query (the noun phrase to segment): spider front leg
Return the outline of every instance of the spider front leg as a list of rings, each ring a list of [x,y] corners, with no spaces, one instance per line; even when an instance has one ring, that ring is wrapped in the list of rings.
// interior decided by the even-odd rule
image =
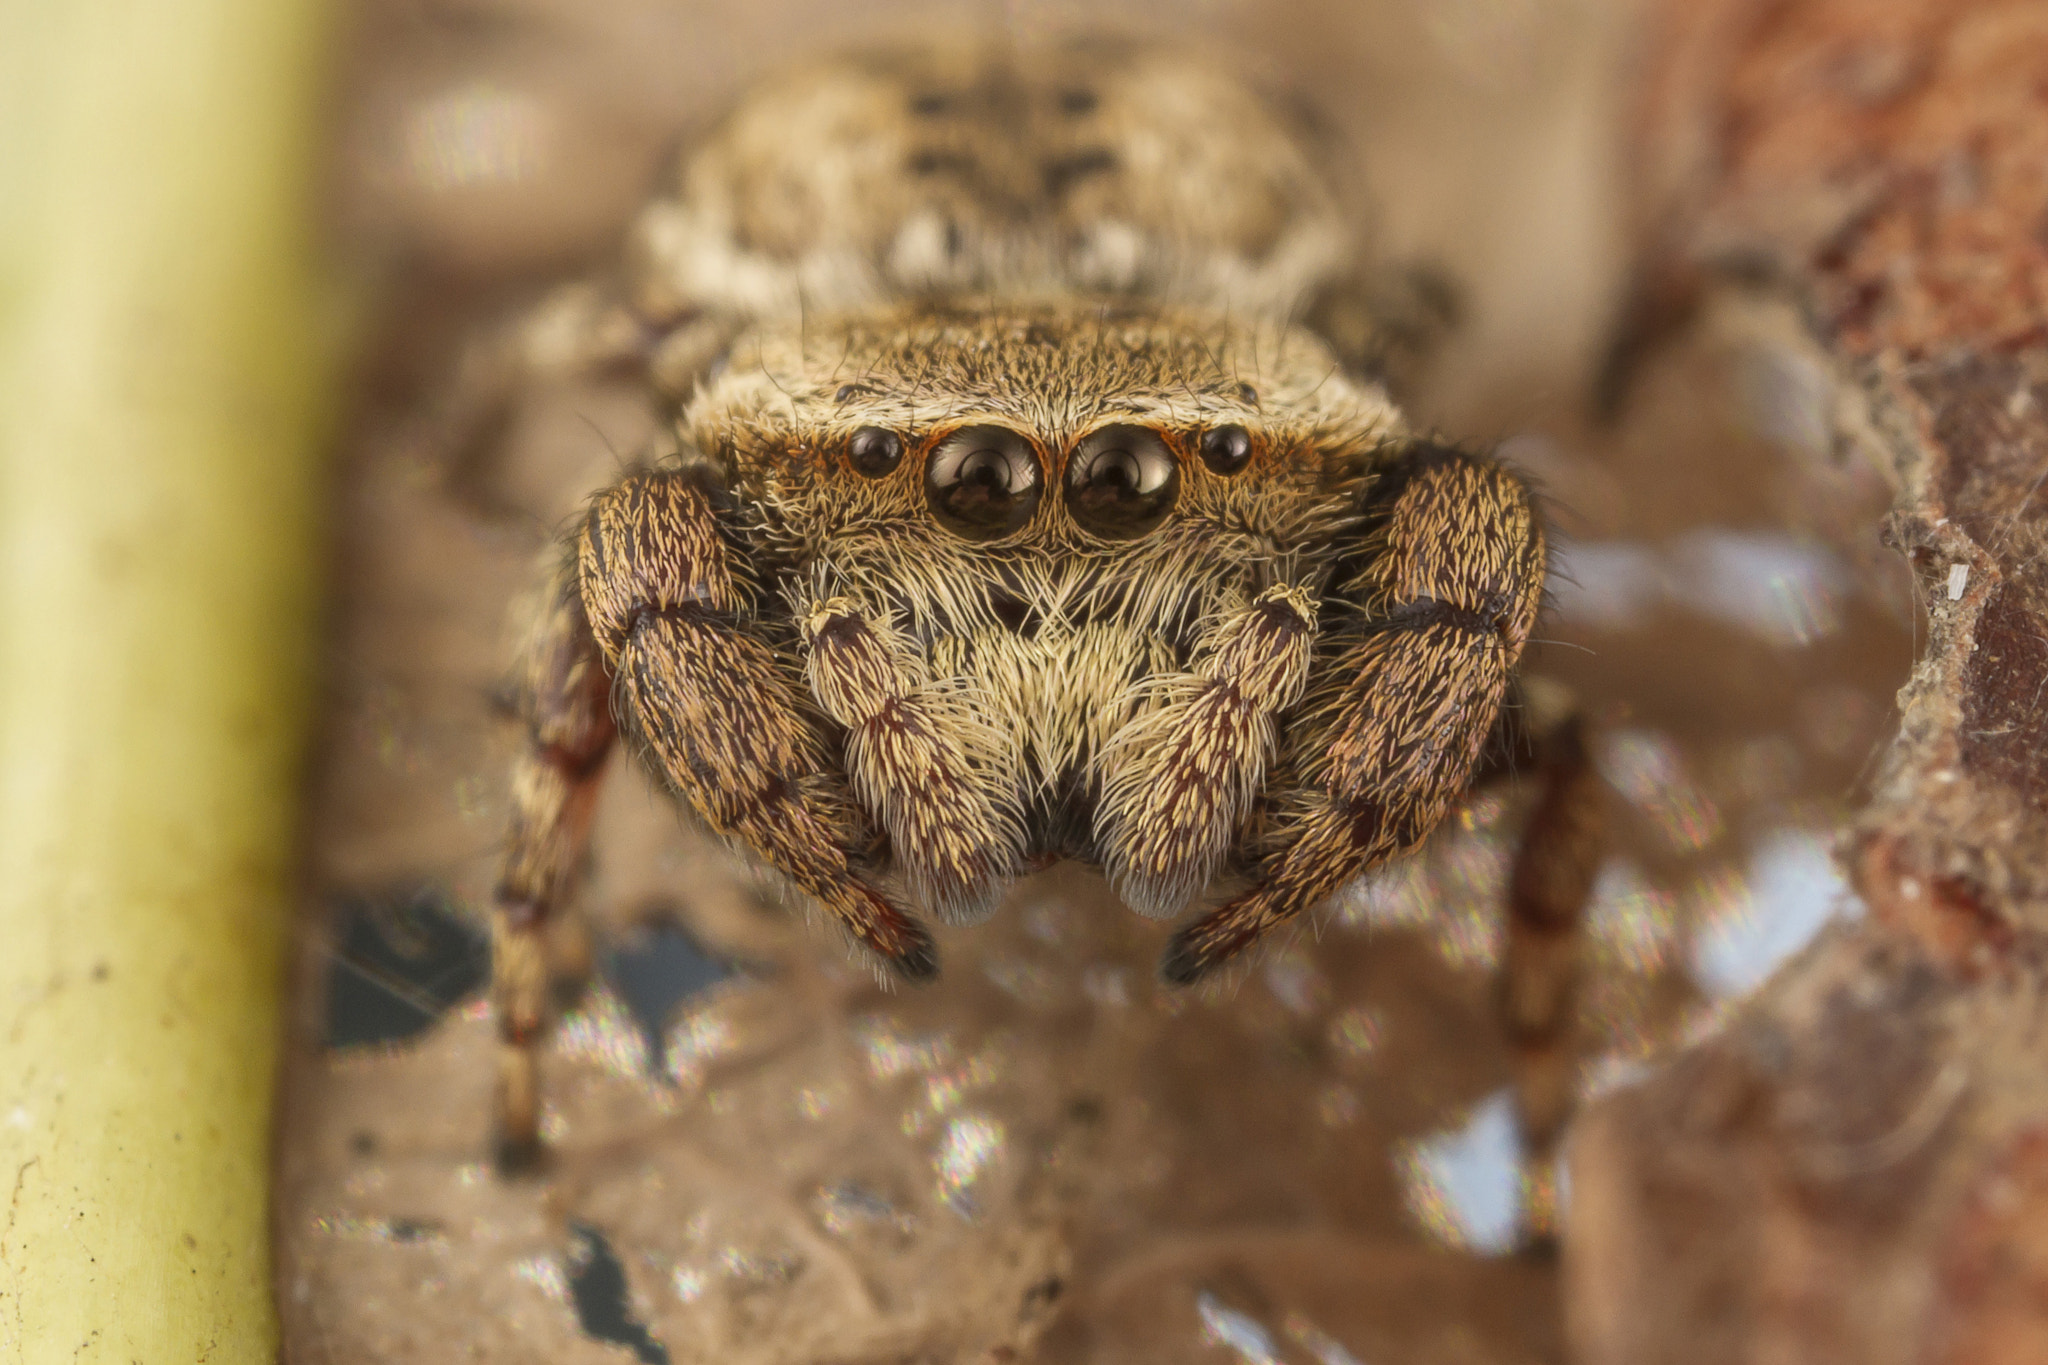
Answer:
[[[1021,854],[1022,833],[1014,805],[997,787],[1002,739],[977,721],[959,699],[922,684],[908,652],[897,645],[889,628],[870,619],[852,599],[837,597],[814,602],[804,611],[809,680],[818,705],[847,731],[844,762],[857,796],[882,822],[912,892],[950,922],[972,922],[991,912]]]
[[[522,664],[520,694],[529,737],[513,774],[511,832],[493,912],[492,992],[500,1037],[496,1116],[498,1159],[508,1169],[530,1163],[539,1151],[538,1045],[545,1025],[549,983],[543,934],[564,904],[586,847],[600,768],[616,736],[612,707],[616,698],[658,772],[716,830],[744,842],[842,921],[858,940],[909,978],[929,977],[937,964],[928,932],[851,869],[843,801],[837,811],[818,745],[769,649],[733,624],[740,599],[706,485],[695,473],[670,471],[633,477],[600,495],[556,581]]]
[[[1140,913],[1159,918],[1177,913],[1213,879],[1264,775],[1275,741],[1275,716],[1298,700],[1307,677],[1318,612],[1311,596],[1299,588],[1278,584],[1228,615],[1213,632],[1190,673],[1164,681],[1165,703],[1123,728],[1104,753],[1096,832],[1107,874],[1120,897]]]
[[[800,708],[798,693],[769,646],[740,625],[741,595],[715,511],[715,484],[700,468],[635,475],[600,495],[582,531],[578,547],[581,592],[595,640],[615,680],[622,719],[642,741],[643,757],[713,829],[744,844],[840,921],[856,940],[904,976],[919,980],[936,972],[936,951],[926,928],[853,869],[858,822],[845,791],[830,776],[821,740]]]
[[[1175,935],[1161,963],[1162,976],[1172,984],[1190,984],[1374,866],[1420,842],[1464,791],[1502,705],[1540,603],[1545,561],[1543,534],[1526,489],[1498,464],[1456,449],[1422,443],[1382,470],[1368,503],[1367,557],[1363,570],[1340,590],[1368,608],[1366,623],[1350,638],[1330,641],[1310,679],[1311,700],[1289,743],[1296,785],[1273,793],[1257,880],[1249,889]]]

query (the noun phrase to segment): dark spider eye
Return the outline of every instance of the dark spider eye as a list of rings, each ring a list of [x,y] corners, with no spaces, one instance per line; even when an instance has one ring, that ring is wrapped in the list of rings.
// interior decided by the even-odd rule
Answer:
[[[857,472],[868,478],[876,478],[888,474],[900,464],[904,451],[902,439],[895,433],[883,428],[867,426],[856,430],[848,443],[847,452],[848,460]]]
[[[1245,428],[1239,425],[1232,424],[1211,429],[1203,435],[1200,446],[1201,459],[1209,469],[1219,474],[1227,475],[1236,473],[1248,463],[1251,455],[1251,440]]]
[[[1040,500],[1042,477],[1039,464],[1029,443],[1021,435],[998,426],[966,427],[939,445],[929,457],[925,475],[925,496],[941,523],[965,538],[980,540],[998,539],[1020,530],[1030,519]]]
[[[1157,435],[1142,428],[1122,425],[1103,428],[1083,439],[1068,460],[1065,480],[1067,505],[1078,522],[1091,531],[1113,539],[1138,536],[1156,526],[1172,506],[1178,494],[1179,472],[1176,458]]]

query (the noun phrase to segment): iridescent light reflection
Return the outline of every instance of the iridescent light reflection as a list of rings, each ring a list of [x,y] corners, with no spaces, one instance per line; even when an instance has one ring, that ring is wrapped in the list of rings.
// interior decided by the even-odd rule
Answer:
[[[1352,1006],[1339,1011],[1330,1021],[1327,1035],[1332,1048],[1341,1058],[1362,1059],[1370,1056],[1379,1047],[1384,1026],[1383,1016],[1379,1010],[1360,1006]]]
[[[1434,912],[1426,868],[1420,858],[1410,857],[1385,866],[1351,884],[1332,897],[1331,910],[1336,923],[1354,929],[1384,929],[1414,927],[1429,924]]]
[[[952,1055],[953,1045],[949,1033],[914,1035],[903,1032],[892,1018],[871,1014],[856,1021],[853,1030],[856,1043],[865,1055],[871,1076],[877,1079],[890,1079],[912,1071],[933,1069],[946,1063]]]
[[[1287,1335],[1314,1356],[1319,1365],[1362,1365],[1361,1361],[1334,1338],[1320,1329],[1302,1313],[1289,1312],[1283,1322],[1283,1328]]]
[[[1082,989],[1087,998],[1099,1005],[1118,1009],[1130,1006],[1132,998],[1129,983],[1129,972],[1122,968],[1099,964],[1089,964],[1082,972]]]
[[[943,1117],[958,1107],[968,1094],[993,1084],[1002,1074],[1005,1065],[1000,1044],[993,1041],[961,1065],[926,1077],[922,1105],[906,1112],[900,1122],[901,1131],[907,1136],[914,1136],[924,1131],[934,1119]]]
[[[1642,730],[1615,730],[1602,735],[1596,750],[1599,769],[1608,782],[1647,818],[1674,852],[1691,852],[1705,848],[1720,838],[1725,828],[1718,808],[1693,780],[1674,741],[1658,732]]]
[[[858,1184],[845,1183],[817,1189],[814,1202],[820,1224],[834,1234],[843,1236],[864,1228],[884,1226],[907,1235],[914,1227],[915,1221],[909,1214],[899,1211],[883,1196]]]
[[[1042,964],[1015,955],[993,954],[983,964],[984,973],[993,984],[1024,1004],[1043,1008],[1054,1004],[1064,983],[1060,978]]]
[[[1658,1000],[1667,994],[1665,977],[1599,970],[1586,973],[1579,994],[1579,1015],[1588,1026],[1588,1036],[1605,1039],[1610,1048],[1630,1057],[1646,1057],[1654,1054],[1668,1040],[1663,1021],[1666,1011],[1657,1007]]]
[[[1253,1317],[1226,1306],[1211,1293],[1204,1291],[1197,1294],[1196,1305],[1203,1342],[1230,1350],[1246,1365],[1281,1365],[1271,1332]]]
[[[1213,1294],[1203,1290],[1196,1295],[1196,1309],[1203,1342],[1233,1352],[1244,1365],[1281,1365],[1282,1359],[1273,1332],[1253,1316],[1227,1306]],[[1304,1314],[1290,1310],[1281,1323],[1285,1336],[1307,1351],[1319,1365],[1363,1365],[1358,1358]]]
[[[351,1215],[335,1214],[317,1216],[310,1220],[310,1226],[317,1234],[346,1240],[392,1240],[389,1221],[382,1218],[364,1218]]]
[[[1595,883],[1586,921],[1596,962],[1633,973],[1648,974],[1662,970],[1673,955],[1678,934],[1677,896],[1653,885],[1635,862],[1617,857],[1604,865]]]
[[[599,983],[586,994],[580,1006],[562,1017],[554,1036],[554,1049],[559,1056],[594,1062],[609,1074],[620,1077],[642,1078],[648,1073],[650,1060],[647,1039],[621,999],[607,987]]]
[[[749,1251],[734,1244],[720,1248],[717,1257],[719,1267],[727,1277],[743,1285],[758,1286],[789,1283],[804,1267],[804,1258],[794,1251],[782,1250],[763,1252]]]
[[[840,1097],[833,1087],[805,1087],[798,1088],[795,1099],[795,1108],[804,1118],[813,1122],[821,1120],[836,1108]]]
[[[1498,965],[1505,924],[1501,913],[1515,848],[1505,839],[1488,832],[1469,833],[1454,829],[1427,851],[1430,882],[1437,908],[1431,919],[1436,949],[1454,969],[1490,970]]]
[[[1696,930],[1690,961],[1693,978],[1709,993],[1722,999],[1742,995],[1758,987],[1779,965],[1806,946],[1835,916],[1859,917],[1863,909],[1838,872],[1824,837],[1806,830],[1778,830],[1764,837],[1750,857],[1747,872],[1747,896],[1728,899],[1703,916]]]
[[[1448,1246],[1490,1255],[1507,1253],[1516,1246],[1522,1202],[1519,1132],[1511,1090],[1503,1089],[1487,1097],[1469,1113],[1463,1126],[1401,1145],[1394,1155],[1409,1212],[1433,1238]]]
[[[978,1113],[956,1117],[946,1127],[933,1160],[938,1198],[964,1218],[972,1218],[978,1211],[970,1189],[1001,1153],[1006,1139],[1006,1128],[1000,1120]]]
[[[510,1267],[514,1278],[534,1286],[548,1299],[565,1306],[571,1302],[570,1289],[567,1273],[558,1258],[550,1255],[540,1255],[520,1260]]]
[[[1515,848],[1503,835],[1488,828],[1470,832],[1453,825],[1414,855],[1378,869],[1332,897],[1331,910],[1336,923],[1351,928],[1421,928],[1429,931],[1433,946],[1449,965],[1458,970],[1491,970],[1499,961],[1504,930],[1501,907]]]
[[[664,1037],[668,1075],[679,1089],[693,1090],[703,1085],[709,1065],[738,1046],[737,1034],[723,1007],[724,1001],[713,1000],[686,1011],[671,1025]]]

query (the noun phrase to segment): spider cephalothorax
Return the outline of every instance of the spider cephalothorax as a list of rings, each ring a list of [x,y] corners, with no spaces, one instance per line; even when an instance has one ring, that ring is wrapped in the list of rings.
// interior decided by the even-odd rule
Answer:
[[[1302,158],[1269,122],[1244,135],[1272,143],[1254,198],[1274,210],[1177,222],[1189,196],[1231,160],[1159,162],[1184,136],[1171,111],[1090,94],[1068,68],[995,65],[936,94],[917,65],[831,68],[818,87],[756,101],[655,215],[641,285],[761,265],[775,193],[793,193],[786,175],[748,200],[739,166],[767,108],[797,122],[836,107],[842,144],[811,148],[803,193],[905,176],[898,217],[864,203],[858,232],[781,218],[783,280],[823,280],[835,306],[786,310],[725,294],[641,328],[654,342],[716,317],[721,349],[680,411],[674,451],[600,493],[578,529],[527,655],[523,691],[533,741],[515,779],[515,822],[498,911],[498,1002],[507,1044],[502,1118],[515,1145],[533,1136],[532,1040],[542,1012],[537,927],[564,898],[614,725],[689,808],[834,916],[870,954],[911,978],[938,968],[924,913],[967,922],[991,912],[1014,876],[1055,857],[1095,863],[1134,910],[1165,917],[1220,900],[1175,936],[1161,966],[1167,980],[1186,984],[1427,834],[1468,785],[1501,712],[1541,597],[1544,537],[1523,485],[1488,458],[1412,434],[1384,390],[1287,313],[1331,273],[1329,200],[1301,178]],[[1030,187],[1018,166],[1066,165],[1087,146],[1094,198],[1078,200],[1071,175]],[[1567,875],[1525,896],[1538,910],[1584,894]],[[1137,253],[1129,270],[1101,274],[1113,241]],[[1161,92],[1174,69],[1148,57],[1136,69]]]
[[[1130,774],[1150,761],[1126,729],[1188,688],[1238,621],[1298,617],[1284,645],[1287,700],[1302,686],[1318,603],[1346,531],[1356,529],[1371,462],[1398,424],[1383,396],[1337,377],[1311,338],[1259,329],[1242,335],[1212,316],[989,308],[864,319],[834,327],[834,348],[821,353],[797,338],[768,338],[691,408],[687,424],[724,490],[780,646],[806,671],[812,705],[849,731],[847,772],[863,809],[880,813],[888,858],[935,912],[962,919],[992,907],[1005,879],[1027,861],[1053,854],[1107,862],[1135,905],[1174,914],[1221,866],[1221,830],[1185,850],[1149,849],[1128,821],[1146,805]],[[857,656],[856,635],[894,659],[902,696],[881,717],[856,714],[839,675]],[[1272,750],[1271,729],[1237,737],[1245,786],[1255,786]],[[882,741],[908,728],[933,735],[915,761]],[[979,832],[957,849],[948,830],[966,820]],[[1226,809],[1245,803],[1235,791],[1214,793]]]

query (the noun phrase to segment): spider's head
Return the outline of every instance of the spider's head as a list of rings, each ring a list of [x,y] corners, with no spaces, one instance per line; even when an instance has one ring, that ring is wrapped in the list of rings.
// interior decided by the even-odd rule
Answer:
[[[690,410],[691,435],[722,467],[729,486],[777,525],[813,546],[871,537],[909,539],[946,554],[1131,556],[1154,544],[1238,535],[1280,544],[1296,541],[1399,419],[1383,393],[1343,378],[1321,345],[1304,332],[1265,325],[1245,328],[1206,313],[1131,314],[1071,305],[1063,309],[997,308],[811,320],[801,329],[763,332]]]

